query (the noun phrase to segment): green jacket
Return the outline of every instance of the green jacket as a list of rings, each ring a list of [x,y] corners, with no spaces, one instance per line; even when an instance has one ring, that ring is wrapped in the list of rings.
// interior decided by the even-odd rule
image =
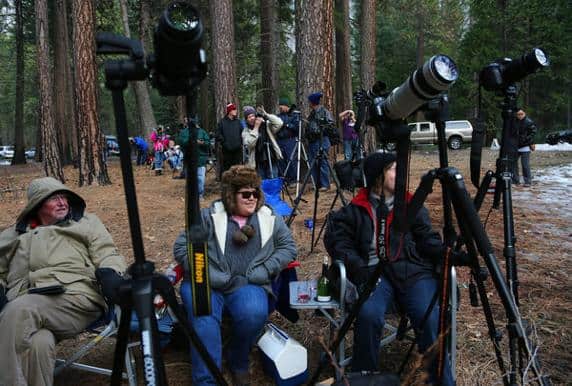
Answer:
[[[197,140],[204,142],[197,146],[198,150],[198,166],[200,167],[206,165],[209,153],[210,145],[210,139],[209,135],[203,128],[199,127],[197,133]],[[177,142],[185,152],[187,146],[189,141],[189,129],[185,126],[180,132],[177,139]]]
[[[100,267],[109,267],[122,274],[126,268],[125,260],[118,252],[109,233],[101,221],[93,214],[84,213],[85,203],[82,198],[54,178],[46,177],[33,180],[28,189],[28,204],[18,217],[16,224],[4,230],[0,235],[0,284],[6,288],[8,301],[28,292],[28,288],[63,285],[68,294],[83,294],[95,303],[105,306],[105,302],[99,292],[95,276],[95,270]],[[70,213],[67,218],[53,225],[45,226],[35,226],[35,213],[40,204],[53,193],[61,191],[67,193],[70,206]]]

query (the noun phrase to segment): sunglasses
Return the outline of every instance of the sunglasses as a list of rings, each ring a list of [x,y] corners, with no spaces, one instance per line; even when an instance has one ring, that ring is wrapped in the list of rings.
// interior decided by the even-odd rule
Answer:
[[[249,199],[252,197],[256,198],[257,200],[260,196],[260,192],[257,190],[253,190],[255,191],[240,191],[236,193],[240,194],[243,199]]]

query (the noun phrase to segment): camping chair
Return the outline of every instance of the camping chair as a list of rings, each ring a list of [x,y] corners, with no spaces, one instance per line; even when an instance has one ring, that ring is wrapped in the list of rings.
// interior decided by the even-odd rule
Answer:
[[[456,378],[455,372],[456,362],[456,333],[457,335],[456,321],[458,302],[457,296],[458,292],[456,273],[455,267],[451,266],[451,281],[449,306],[450,330],[447,338],[448,352],[451,365],[451,370],[454,381]],[[412,328],[410,327],[406,317],[402,316],[397,328],[386,321],[380,342],[380,348],[389,344],[397,339],[407,338],[413,340],[413,336],[403,334]],[[339,300],[346,299],[346,293],[348,286],[345,264],[339,260],[334,260],[334,268],[338,271],[339,277]],[[343,368],[351,362],[351,357],[346,357],[345,350],[345,343],[342,339],[337,351],[337,361],[340,368]],[[331,328],[333,329],[342,324],[347,314],[347,305],[345,301],[339,301],[339,311],[341,320],[331,324]]]
[[[56,363],[54,373],[55,377],[67,368],[72,368],[93,373],[111,376],[113,369],[102,368],[77,362],[99,345],[107,338],[116,334],[118,329],[121,312],[119,306],[111,305],[106,313],[86,329],[86,332],[98,334],[87,343],[82,346],[66,359],[56,359]],[[130,386],[137,386],[136,371],[136,363],[133,348],[139,345],[139,342],[130,342],[125,353],[125,366],[126,372],[122,374],[123,378],[128,380]]]
[[[265,197],[265,202],[274,209],[275,212],[285,218],[291,215],[292,209],[286,202],[282,200],[280,196],[283,186],[284,182],[282,177],[275,178],[262,180],[261,187]]]

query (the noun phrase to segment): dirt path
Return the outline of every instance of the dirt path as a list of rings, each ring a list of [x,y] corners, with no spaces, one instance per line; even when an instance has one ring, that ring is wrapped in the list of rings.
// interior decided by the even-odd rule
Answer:
[[[547,196],[543,177],[537,175],[538,183],[530,189],[514,188],[514,210],[517,253],[520,283],[521,313],[532,322],[540,345],[540,353],[544,368],[551,375],[555,384],[566,384],[572,369],[572,309],[572,291],[570,277],[572,270],[572,224],[570,220],[571,207],[570,202],[559,200],[557,190]],[[155,176],[147,169],[135,169],[138,203],[147,258],[154,261],[158,270],[164,270],[172,260],[172,244],[183,226],[184,184],[182,180],[172,180],[169,175]],[[461,293],[461,306],[459,320],[458,385],[499,384],[500,380],[481,309],[469,306],[467,285],[469,280],[468,270],[461,268],[459,274]],[[120,250],[131,262],[133,258],[125,202],[118,161],[111,161],[110,174],[114,185],[103,187],[85,187],[76,189],[87,201],[89,211],[95,212],[107,226]],[[0,167],[0,229],[9,226],[25,204],[25,188],[31,179],[42,174],[38,165],[27,165],[22,167]],[[305,278],[317,277],[324,251],[321,241],[315,253],[309,255],[310,232],[303,226],[303,218],[311,217],[313,194],[306,193],[308,203],[300,206],[301,213],[291,225],[299,250],[299,258],[303,265],[298,275]],[[276,315],[271,318],[309,349],[311,367],[315,366],[319,353],[319,346],[315,339],[327,332],[325,319],[306,312],[297,324],[293,325]],[[190,365],[186,350],[171,348],[164,354],[170,385],[186,385],[190,384]],[[423,172],[438,166],[438,156],[435,150],[420,150],[412,152],[410,188],[415,188]],[[554,170],[550,167],[572,163],[572,152],[537,152],[531,158],[533,171]],[[496,249],[499,265],[504,266],[502,255],[502,212],[495,210],[490,213],[486,228]],[[70,370],[56,379],[56,385],[76,385],[80,382],[91,385],[108,384],[107,377]],[[426,202],[437,230],[442,226],[440,188],[437,184]],[[449,162],[460,169],[469,184],[468,160],[469,149],[449,153]],[[113,340],[87,359],[93,363],[111,365],[113,353]],[[253,355],[251,372],[256,385],[271,385],[271,380],[263,374],[256,351]],[[321,196],[316,227],[320,226],[335,195],[331,190]],[[203,206],[218,196],[218,186],[214,181],[214,171],[207,174],[207,193]],[[405,349],[398,346],[390,349],[388,367],[394,369],[402,358]],[[495,308],[499,326],[504,326],[503,311],[498,306],[498,297],[489,282],[489,296]],[[483,168],[493,168],[498,153],[485,150],[483,154]],[[61,351],[67,351],[86,337],[82,336],[61,344]],[[71,168],[66,168],[69,186],[77,185],[76,172]],[[482,212],[483,221],[490,208],[490,199],[486,200]],[[560,188],[569,193],[572,189],[569,180]],[[469,185],[471,195],[476,190]]]

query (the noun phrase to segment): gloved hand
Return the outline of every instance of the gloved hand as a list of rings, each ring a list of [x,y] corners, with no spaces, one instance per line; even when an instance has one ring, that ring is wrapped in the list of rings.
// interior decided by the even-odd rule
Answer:
[[[118,297],[118,290],[124,279],[121,275],[111,268],[98,268],[95,273],[97,279],[99,283],[101,288],[101,292],[105,299],[110,302],[116,302]]]
[[[6,295],[5,287],[0,285],[0,310],[1,312],[3,308],[7,303],[8,301]]]

